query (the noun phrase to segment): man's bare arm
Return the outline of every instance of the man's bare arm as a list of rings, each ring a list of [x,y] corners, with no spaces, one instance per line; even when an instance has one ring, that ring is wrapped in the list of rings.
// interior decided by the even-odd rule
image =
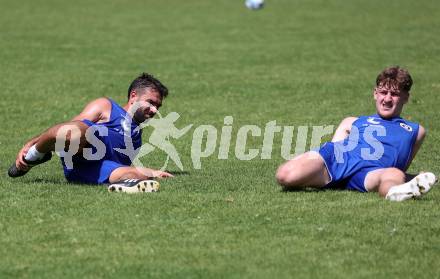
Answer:
[[[413,148],[410,158],[406,167],[405,166],[405,171],[408,169],[412,161],[415,157],[423,142],[426,135],[426,131],[424,127],[420,125],[419,124],[419,129],[417,137],[414,145]]]
[[[108,99],[103,97],[95,100],[87,104],[83,111],[72,119],[72,121],[90,120],[91,121],[96,123],[101,122],[105,122],[109,120],[111,111],[111,103]]]
[[[351,128],[354,121],[357,120],[357,117],[348,117],[344,119],[343,119],[336,130],[334,135],[332,139],[332,142],[335,142],[343,140],[350,134]]]

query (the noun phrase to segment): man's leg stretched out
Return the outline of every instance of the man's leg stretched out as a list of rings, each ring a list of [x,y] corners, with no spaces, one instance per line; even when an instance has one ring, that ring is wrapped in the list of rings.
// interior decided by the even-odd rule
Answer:
[[[154,178],[164,178],[174,176],[169,173],[163,171],[157,170],[153,170],[149,168],[141,167],[125,166],[127,167],[119,167],[112,171],[109,177],[109,182],[114,183],[122,180],[131,179],[135,179],[146,180]]]
[[[365,174],[359,171],[358,175],[362,178],[361,181],[364,181],[364,185],[358,185],[359,188],[364,188],[369,192],[378,192],[380,196],[395,201],[401,201],[420,196],[428,192],[436,181],[435,175],[431,173],[422,173],[416,176],[408,182],[406,180],[407,175],[402,171],[396,168],[381,168],[369,172]],[[327,185],[331,180],[324,161],[320,155],[312,151],[301,155],[281,165],[276,174],[276,177],[280,185],[286,190],[293,189],[300,189],[307,187],[321,188]]]
[[[323,158],[316,152],[310,151],[299,156],[285,163],[279,167],[276,174],[276,178],[279,183],[284,189],[289,190],[300,189],[306,187],[310,187],[321,188],[328,184],[331,180],[331,178],[328,172]]]

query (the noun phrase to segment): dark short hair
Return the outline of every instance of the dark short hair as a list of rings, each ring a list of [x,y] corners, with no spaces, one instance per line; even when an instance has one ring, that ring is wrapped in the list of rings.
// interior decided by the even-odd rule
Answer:
[[[384,85],[389,86],[395,86],[401,90],[409,92],[412,86],[413,82],[412,78],[408,71],[398,66],[393,66],[385,68],[377,77],[376,80],[376,86]]]
[[[165,98],[168,94],[168,90],[166,86],[164,85],[157,79],[152,75],[147,73],[143,73],[139,76],[134,80],[133,80],[128,89],[128,96],[127,94],[128,99],[130,98],[130,94],[133,90],[137,92],[138,90],[145,89],[150,89],[159,93],[162,98]]]

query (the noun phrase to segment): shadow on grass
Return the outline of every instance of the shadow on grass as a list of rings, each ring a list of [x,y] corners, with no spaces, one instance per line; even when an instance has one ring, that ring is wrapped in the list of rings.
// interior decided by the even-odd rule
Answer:
[[[72,182],[68,181],[63,178],[59,178],[49,177],[50,178],[45,178],[25,179],[23,182],[27,184],[55,184],[59,185],[60,184],[70,186],[95,187],[109,186],[112,183],[95,184],[76,181],[72,181]],[[177,171],[171,173],[175,176],[186,175],[190,175],[190,172],[184,171]]]
[[[175,176],[186,175],[190,175],[190,172],[186,171],[175,171],[171,172],[168,172]]]
[[[35,179],[28,179],[22,182],[24,182],[30,184],[56,184],[58,187],[61,183],[61,185],[72,186],[82,186],[91,187],[102,186],[106,186],[106,184],[95,184],[87,183],[71,182],[64,180],[66,179],[48,178],[37,178]]]
[[[295,188],[291,189],[283,188],[279,191],[284,192],[318,192],[323,191],[321,192],[332,191],[347,191],[356,192],[358,191],[350,190],[345,188],[345,183],[347,182],[342,181],[342,182],[335,184],[331,185],[330,187],[318,188],[309,187],[299,188]],[[407,182],[414,178],[417,174],[412,174],[406,173],[405,181]]]
[[[23,182],[31,184],[43,183],[48,184],[64,184],[67,182],[63,179],[51,178],[36,178],[34,179],[27,179],[23,180]]]
[[[288,189],[283,188],[279,191],[282,192],[287,192],[285,193],[292,192],[322,192],[335,191],[340,192],[345,191],[349,191],[343,188],[320,188],[304,187],[306,188]]]

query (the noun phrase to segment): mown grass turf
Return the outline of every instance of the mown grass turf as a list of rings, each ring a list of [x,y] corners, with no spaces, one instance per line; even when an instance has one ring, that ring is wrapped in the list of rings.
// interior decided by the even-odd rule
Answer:
[[[15,1],[0,0],[0,109],[2,117],[0,144],[1,149],[0,234],[0,277],[45,278],[153,277],[234,278],[388,278],[392,277],[431,278],[438,276],[440,255],[439,190],[435,189],[421,200],[396,203],[386,202],[373,193],[365,194],[340,191],[282,193],[274,180],[275,169],[284,161],[280,156],[281,134],[276,134],[271,160],[239,161],[234,156],[235,136],[241,125],[254,124],[262,128],[272,119],[282,126],[336,125],[345,116],[375,113],[371,93],[376,75],[385,66],[396,64],[408,67],[415,81],[412,97],[402,116],[423,123],[429,135],[409,171],[431,170],[439,175],[438,128],[440,40],[438,36],[440,7],[437,1],[291,1],[287,0],[269,1],[263,10],[254,12],[245,9],[242,1]],[[108,194],[105,188],[67,184],[57,159],[35,169],[23,178],[13,180],[6,177],[6,171],[23,143],[49,126],[72,118],[90,100],[105,95],[123,103],[130,80],[143,71],[152,72],[170,87],[171,92],[161,111],[163,115],[176,110],[181,116],[175,126],[195,125],[188,134],[173,143],[179,151],[186,172],[162,183],[161,193],[147,195]],[[190,150],[194,128],[203,124],[215,125],[219,133],[226,115],[234,117],[231,149],[227,160],[217,160],[218,151],[203,160],[200,171],[192,167]],[[142,159],[145,164],[161,166],[163,154],[156,152]],[[249,140],[248,148],[261,148],[262,136]],[[171,163],[170,171],[178,171]]]

